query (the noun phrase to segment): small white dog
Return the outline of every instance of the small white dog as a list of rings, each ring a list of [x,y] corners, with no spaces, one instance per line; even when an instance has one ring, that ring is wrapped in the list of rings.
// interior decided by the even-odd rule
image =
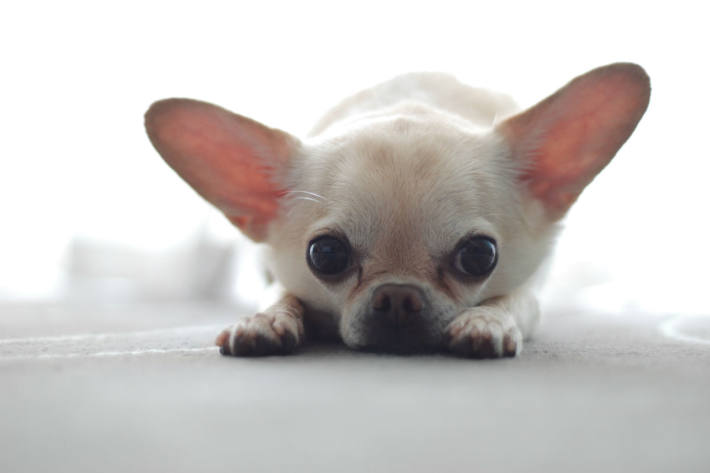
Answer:
[[[605,167],[632,132],[648,106],[650,82],[641,66],[620,62],[587,72],[528,110],[514,115],[514,104],[505,96],[466,86],[447,75],[427,73],[403,75],[349,98],[327,113],[304,141],[211,104],[187,99],[171,99],[155,102],[146,114],[146,128],[153,145],[172,168],[251,239],[268,245],[268,270],[283,287],[282,297],[267,309],[226,329],[216,340],[223,354],[241,356],[291,353],[303,343],[306,337],[337,336],[351,348],[395,352],[445,350],[467,357],[516,356],[539,318],[537,302],[529,284],[553,245],[559,221],[587,184]]]

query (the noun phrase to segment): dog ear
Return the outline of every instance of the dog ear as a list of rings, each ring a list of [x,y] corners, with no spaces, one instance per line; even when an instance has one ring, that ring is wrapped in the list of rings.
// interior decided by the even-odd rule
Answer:
[[[219,209],[252,240],[263,241],[266,237],[268,225],[278,213],[280,198],[283,194],[283,186],[279,184],[290,159],[297,151],[299,144],[297,139],[279,130],[273,129],[214,105],[189,99],[168,99],[154,103],[145,114],[145,126],[152,144],[169,165],[203,197]]]
[[[515,159],[522,168],[521,179],[530,194],[542,202],[549,216],[554,220],[562,217],[585,187],[608,163],[630,135],[647,108],[650,95],[649,77],[640,66],[628,63],[618,63],[598,68],[576,78],[552,95],[531,108],[502,122],[497,129],[505,138]]]

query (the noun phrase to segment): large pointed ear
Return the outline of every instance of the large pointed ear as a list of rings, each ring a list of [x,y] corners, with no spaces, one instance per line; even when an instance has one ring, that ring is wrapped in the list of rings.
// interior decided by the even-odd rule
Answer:
[[[596,69],[576,78],[551,96],[529,109],[502,122],[497,129],[505,138],[515,159],[522,170],[521,179],[531,196],[542,202],[551,219],[561,218],[586,186],[608,163],[633,131],[647,107],[650,94],[649,78],[640,66],[628,63],[616,63]]]
[[[268,225],[278,213],[279,199],[284,194],[283,185],[279,183],[288,165],[289,160],[298,149],[298,140],[284,132],[270,128],[211,104],[187,99],[167,99],[153,104],[145,114],[145,126],[151,142],[168,164],[203,197],[219,209],[252,240],[261,241],[265,239]]]

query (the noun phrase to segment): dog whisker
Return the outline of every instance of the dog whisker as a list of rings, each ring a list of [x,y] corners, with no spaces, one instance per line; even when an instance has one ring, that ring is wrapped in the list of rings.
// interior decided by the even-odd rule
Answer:
[[[325,202],[326,200],[323,196],[313,192],[300,190],[291,190],[293,191],[289,191],[285,194],[304,194],[318,200]]]
[[[299,196],[295,197],[291,200],[303,200],[310,201],[318,203],[323,203],[323,201],[309,197],[303,196]]]

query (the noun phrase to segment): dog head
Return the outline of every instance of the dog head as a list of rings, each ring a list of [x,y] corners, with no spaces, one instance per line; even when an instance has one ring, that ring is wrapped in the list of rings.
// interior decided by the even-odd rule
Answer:
[[[535,106],[484,130],[455,117],[410,103],[394,113],[336,125],[305,141],[210,104],[186,99],[171,99],[155,103],[146,114],[146,126],[152,143],[172,168],[250,238],[267,244],[271,254],[268,263],[277,279],[313,313],[330,314],[337,323],[343,340],[351,347],[402,350],[434,348],[440,344],[446,327],[460,312],[489,298],[506,295],[530,278],[549,251],[560,219],[595,175],[609,162],[634,129],[647,107],[650,90],[648,78],[639,66],[617,63],[584,74]]]

